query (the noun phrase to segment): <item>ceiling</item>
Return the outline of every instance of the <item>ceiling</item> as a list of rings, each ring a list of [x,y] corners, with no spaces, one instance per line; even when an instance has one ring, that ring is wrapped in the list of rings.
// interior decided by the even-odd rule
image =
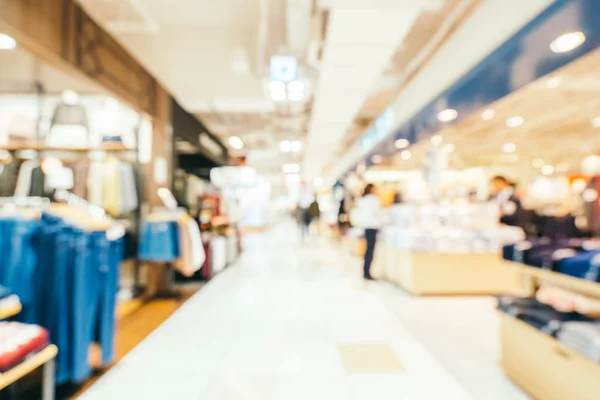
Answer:
[[[453,150],[450,154],[450,169],[461,169],[476,167],[504,166],[514,180],[521,174],[527,175],[534,168],[550,173],[580,172],[581,161],[586,156],[599,153],[600,147],[600,71],[597,67],[600,63],[600,49],[521,89],[479,111],[452,127],[436,133],[444,140],[440,145],[447,150]],[[427,152],[433,147],[432,142],[440,139],[422,140],[410,148],[411,160],[403,160],[400,153],[383,164],[401,169],[421,169]],[[514,117],[523,117],[523,122],[521,126],[509,127],[507,121]]]
[[[83,7],[118,40],[168,88],[185,108],[200,118],[211,131],[225,140],[232,136],[239,136],[246,145],[243,150],[254,165],[269,173],[280,172],[284,163],[304,161],[302,174],[316,176],[325,165],[351,142],[347,138],[360,133],[384,110],[402,88],[403,82],[428,56],[478,0],[224,0],[217,2],[205,0],[79,0]],[[275,54],[294,55],[300,63],[299,78],[307,85],[304,101],[275,103],[268,96],[268,61]],[[302,154],[276,152],[280,140],[301,140],[305,146]]]

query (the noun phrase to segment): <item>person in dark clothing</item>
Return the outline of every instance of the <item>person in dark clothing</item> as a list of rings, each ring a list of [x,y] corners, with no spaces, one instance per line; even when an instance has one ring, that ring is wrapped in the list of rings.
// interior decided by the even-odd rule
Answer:
[[[363,275],[365,280],[373,280],[371,273],[371,266],[375,253],[377,235],[383,224],[383,219],[380,199],[376,196],[376,187],[372,184],[368,184],[365,188],[363,196],[359,201],[357,206],[358,210],[360,227],[365,230],[366,248],[364,259]]]
[[[520,199],[515,194],[515,185],[503,176],[495,176],[492,180],[491,184],[495,194],[494,198],[500,208],[501,217],[500,218],[500,223],[511,226],[523,227],[524,223],[524,211]]]

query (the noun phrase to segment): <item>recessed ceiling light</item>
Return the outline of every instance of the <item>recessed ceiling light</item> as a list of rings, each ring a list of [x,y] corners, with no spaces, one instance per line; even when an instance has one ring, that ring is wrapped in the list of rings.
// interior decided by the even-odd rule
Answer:
[[[554,173],[554,167],[551,165],[544,165],[541,170],[542,174],[545,175],[550,175]]]
[[[600,117],[595,117],[597,118],[592,119],[591,123],[592,127],[596,128],[600,128]]]
[[[440,112],[439,112],[437,117],[439,121],[444,122],[448,122],[453,120],[457,118],[458,114],[457,110],[451,109],[446,109]]]
[[[283,152],[290,152],[291,150],[291,142],[287,140],[281,140],[279,144],[280,150]]]
[[[403,161],[404,160],[408,160],[410,159],[412,155],[410,151],[409,150],[405,150],[401,152],[400,155]]]
[[[240,138],[236,136],[233,136],[228,139],[228,140],[229,145],[234,149],[239,150],[243,148],[244,147],[244,143],[243,142]]]
[[[550,78],[546,83],[547,88],[557,88],[562,82],[562,78],[558,77],[552,77],[554,78]]]
[[[505,143],[503,146],[503,152],[506,153],[512,153],[516,151],[516,145],[513,143]]]
[[[439,146],[443,141],[443,140],[442,136],[438,135],[434,135],[431,139],[431,143],[436,146]]]
[[[382,162],[382,156],[378,155],[373,155],[371,158],[371,160],[374,164],[378,164]]]
[[[544,160],[540,158],[537,158],[533,160],[532,165],[535,168],[540,168],[544,166],[545,164]]]
[[[454,144],[446,144],[445,148],[448,153],[451,153],[455,151],[455,149],[456,149]]]
[[[512,128],[518,127],[524,124],[524,118],[520,116],[514,116],[509,118],[508,118],[506,122],[506,126]]]
[[[2,33],[0,33],[0,50],[12,50],[16,48],[17,44],[16,40],[12,38],[12,37]]]
[[[586,38],[585,33],[579,31],[566,33],[562,35],[557,38],[550,44],[550,48],[553,52],[558,53],[565,53],[573,50],[580,46],[585,42]]]
[[[395,141],[395,147],[399,149],[402,149],[407,147],[411,144],[410,143],[407,139],[399,139]]]
[[[294,141],[290,141],[290,148],[291,152],[296,153],[300,152],[302,150],[303,146],[302,142],[298,140],[292,140]]]
[[[271,91],[271,97],[273,101],[283,101],[287,99],[287,95],[285,91],[281,92],[282,91]]]
[[[495,111],[492,109],[487,109],[482,113],[481,118],[486,121],[492,120],[495,116]]]
[[[300,171],[300,165],[298,164],[285,164],[283,167],[283,172],[286,174],[298,174]]]

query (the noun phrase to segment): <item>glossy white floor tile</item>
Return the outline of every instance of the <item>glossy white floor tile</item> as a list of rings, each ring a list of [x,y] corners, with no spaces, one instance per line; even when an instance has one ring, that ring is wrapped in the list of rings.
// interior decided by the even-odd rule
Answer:
[[[317,239],[301,245],[292,226],[280,226],[268,234],[254,236],[247,240],[247,250],[240,261],[213,280],[80,398],[84,400],[154,399],[235,400],[249,399],[264,400],[360,400],[487,400],[489,397],[477,397],[437,358],[408,325],[421,314],[431,311],[407,300],[400,291],[380,283],[364,285],[357,272],[359,263],[327,242]],[[340,348],[363,344],[384,344],[402,364],[402,371],[384,372],[375,366],[371,372],[351,373],[346,371]],[[395,296],[416,312],[409,318],[397,311],[398,304],[389,301]],[[469,340],[449,334],[447,346],[461,348]],[[502,375],[488,365],[483,367],[486,375],[506,384]],[[452,320],[442,318],[428,328],[445,331]],[[519,400],[523,398],[506,396],[502,400]],[[482,358],[474,361],[489,362]],[[468,363],[474,360],[466,356]]]

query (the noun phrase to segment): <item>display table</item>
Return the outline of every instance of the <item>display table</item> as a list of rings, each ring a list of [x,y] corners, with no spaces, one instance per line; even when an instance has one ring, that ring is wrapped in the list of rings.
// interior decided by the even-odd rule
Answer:
[[[533,397],[539,400],[598,400],[600,391],[600,366],[577,352],[565,346],[557,340],[521,321],[500,312],[501,342],[501,364],[507,375]]]
[[[385,243],[379,243],[383,249],[379,254],[384,254],[383,269],[383,277],[399,285],[409,292],[416,295],[476,295],[514,293],[519,287],[520,277],[518,268],[509,268],[497,254],[483,253],[425,253],[396,249]]]
[[[554,338],[504,313],[500,313],[501,339],[502,350],[501,355],[501,365],[509,377],[535,398],[539,400],[562,400],[566,399],[595,400],[600,392],[600,365],[564,345]],[[533,295],[537,286],[541,284],[549,284],[600,300],[600,284],[551,271],[507,261],[504,266],[518,269],[526,289],[530,290],[529,295]]]

